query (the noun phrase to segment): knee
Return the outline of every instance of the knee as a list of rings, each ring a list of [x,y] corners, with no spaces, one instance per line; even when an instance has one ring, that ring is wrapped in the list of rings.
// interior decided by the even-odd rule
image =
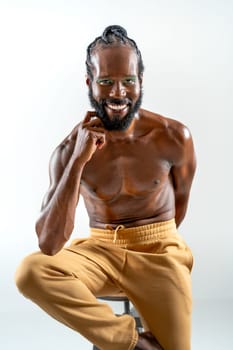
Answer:
[[[18,267],[15,273],[15,281],[16,285],[19,290],[24,296],[29,298],[33,296],[36,291],[38,292],[38,289],[41,283],[40,278],[40,277],[42,273],[42,256],[44,256],[40,253],[35,253],[31,255],[30,255],[23,259],[23,260]]]

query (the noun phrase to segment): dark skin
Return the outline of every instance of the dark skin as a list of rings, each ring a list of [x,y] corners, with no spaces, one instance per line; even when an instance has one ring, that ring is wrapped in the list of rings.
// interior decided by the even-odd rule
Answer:
[[[120,224],[130,227],[159,222],[175,218],[178,227],[185,215],[196,164],[191,134],[187,128],[179,122],[139,108],[128,128],[123,131],[110,131],[105,128],[102,122],[95,112],[88,112],[84,118],[55,150],[50,161],[50,187],[44,199],[40,216],[36,224],[36,230],[39,240],[39,245],[42,252],[49,255],[54,255],[61,249],[70,237],[74,227],[75,213],[80,193],[84,199],[89,217],[91,227],[104,228],[109,224],[114,228]],[[132,48],[123,45],[101,49],[97,49],[92,56],[93,68],[93,79],[87,76],[87,85],[92,88],[94,98],[97,102],[101,99],[113,98],[118,99],[129,98],[133,105],[139,97],[143,77],[138,75],[138,66],[137,55]],[[110,120],[116,118],[124,118],[130,108],[127,104],[120,109],[110,104],[105,106],[105,110]],[[145,336],[140,336],[136,348],[144,350],[161,349],[155,342],[155,337]]]

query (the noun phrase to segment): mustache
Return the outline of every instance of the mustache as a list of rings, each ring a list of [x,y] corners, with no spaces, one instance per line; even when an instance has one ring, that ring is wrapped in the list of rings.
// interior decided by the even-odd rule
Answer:
[[[112,98],[110,99],[106,99],[101,101],[103,105],[104,104],[107,104],[105,103],[110,104],[123,105],[128,104],[126,105],[131,104],[131,100],[129,99],[116,99]]]

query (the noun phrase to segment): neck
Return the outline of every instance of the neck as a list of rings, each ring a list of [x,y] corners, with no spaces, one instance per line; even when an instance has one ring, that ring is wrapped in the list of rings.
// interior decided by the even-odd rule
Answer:
[[[125,130],[120,130],[106,131],[106,135],[107,139],[112,141],[125,140],[133,139],[135,135],[135,130],[137,122],[139,119],[139,115],[137,112],[134,117],[131,123],[127,129]]]

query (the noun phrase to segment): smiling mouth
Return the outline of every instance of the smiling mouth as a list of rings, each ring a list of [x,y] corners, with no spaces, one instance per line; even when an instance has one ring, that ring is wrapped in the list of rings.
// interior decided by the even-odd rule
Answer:
[[[121,104],[107,103],[106,106],[110,109],[114,111],[119,111],[117,112],[122,111],[129,106],[127,105],[129,104]]]

